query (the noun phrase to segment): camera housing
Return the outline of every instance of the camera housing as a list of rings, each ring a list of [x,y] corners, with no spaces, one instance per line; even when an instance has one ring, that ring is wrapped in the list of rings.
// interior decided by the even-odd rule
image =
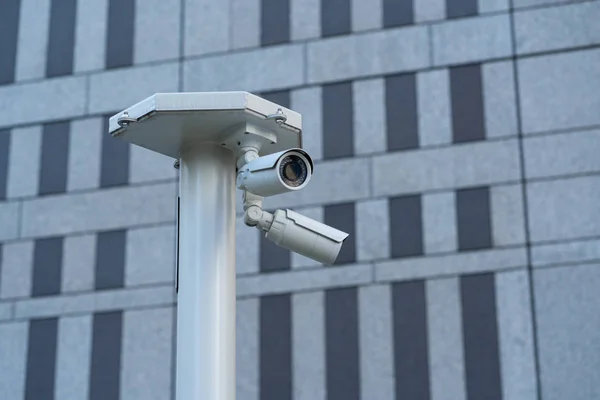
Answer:
[[[295,191],[304,188],[309,182],[313,172],[314,166],[312,159],[308,153],[298,147],[260,157],[254,159],[239,168],[236,180],[236,185],[239,189],[244,190],[259,196],[266,197],[284,193],[290,191]]]
[[[337,257],[345,240],[349,235],[344,232],[319,222],[288,209],[284,210],[278,208],[273,215],[273,219],[269,228],[266,232],[265,237],[280,246],[292,251],[310,258],[327,265],[333,264]]]

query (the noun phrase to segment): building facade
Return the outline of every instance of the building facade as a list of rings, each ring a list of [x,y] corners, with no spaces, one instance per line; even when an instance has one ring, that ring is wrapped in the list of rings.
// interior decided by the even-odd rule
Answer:
[[[587,400],[600,398],[600,128],[600,1],[540,0],[2,0],[0,14],[0,400],[173,400],[176,298],[174,293],[177,174],[171,159],[109,138],[106,118],[156,92],[246,90],[302,113],[304,147],[316,161],[316,173],[305,191],[267,198],[266,208],[288,207],[350,233],[336,265],[329,268],[274,246],[242,223],[239,200],[237,223],[237,399],[242,400]]]

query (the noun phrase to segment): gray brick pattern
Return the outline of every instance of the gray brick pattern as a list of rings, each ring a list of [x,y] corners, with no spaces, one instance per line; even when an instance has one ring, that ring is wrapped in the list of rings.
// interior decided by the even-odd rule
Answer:
[[[598,341],[598,264],[600,260],[600,112],[600,24],[600,2],[552,0],[224,0],[5,0],[0,15],[0,375],[0,399],[173,399],[173,387],[177,174],[170,159],[112,140],[107,134],[107,116],[156,92],[247,90],[303,113],[303,145],[316,161],[316,173],[307,189],[266,199],[267,209],[290,208],[351,233],[335,266],[327,267],[278,247],[243,225],[240,206],[236,220],[237,290],[237,398],[243,400],[458,399],[588,400],[600,396],[596,374],[600,361],[593,349]]]

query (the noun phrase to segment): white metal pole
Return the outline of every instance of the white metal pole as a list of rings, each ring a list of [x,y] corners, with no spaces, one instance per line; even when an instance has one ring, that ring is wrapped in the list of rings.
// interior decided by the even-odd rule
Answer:
[[[179,272],[177,318],[177,357],[176,400],[235,400],[235,321],[236,315],[235,254],[235,158],[231,151],[216,145],[205,145],[186,150],[181,156],[180,173]]]

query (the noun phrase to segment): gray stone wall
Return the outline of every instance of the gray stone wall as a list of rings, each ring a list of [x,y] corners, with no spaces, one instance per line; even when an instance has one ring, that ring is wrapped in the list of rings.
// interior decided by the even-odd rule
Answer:
[[[600,398],[600,264],[600,1],[508,0],[2,0],[0,14],[0,399],[55,400],[161,400],[173,398],[174,348],[174,269],[176,214],[176,173],[169,159],[109,138],[106,117],[156,92],[247,90],[303,113],[305,147],[316,160],[316,175],[304,192],[267,199],[267,208],[289,207],[351,233],[336,265],[327,268],[278,248],[242,225],[239,203],[237,226],[237,398],[241,400],[496,400],[587,400]]]

